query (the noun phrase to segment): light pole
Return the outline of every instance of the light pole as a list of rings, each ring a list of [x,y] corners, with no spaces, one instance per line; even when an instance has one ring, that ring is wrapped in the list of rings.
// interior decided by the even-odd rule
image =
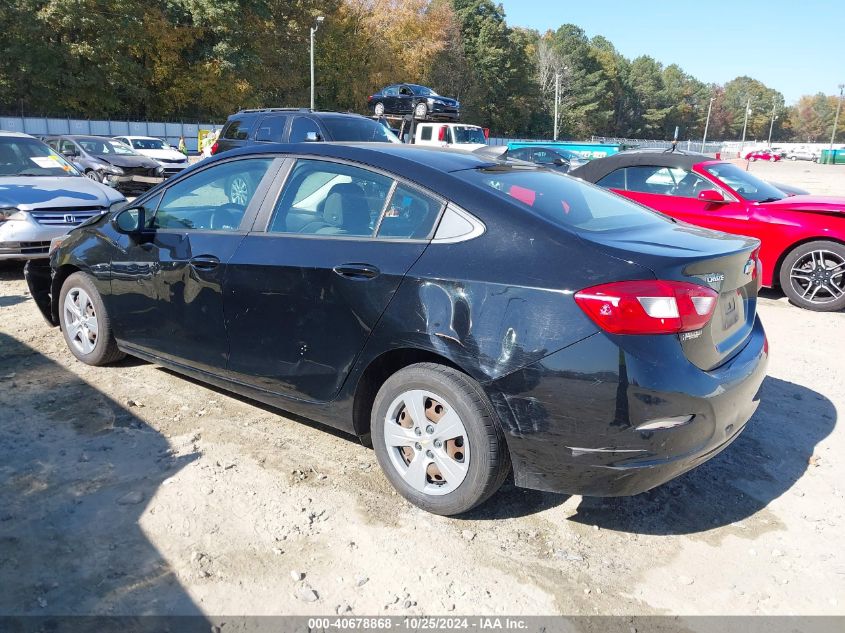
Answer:
[[[557,141],[558,137],[558,115],[559,105],[560,75],[559,71],[555,71],[555,85],[554,108],[553,140]]]
[[[840,94],[837,106],[834,124],[831,136],[830,147],[828,148],[832,151],[835,138],[836,131],[838,126],[838,122],[843,96],[843,92],[845,89],[845,84],[839,84]]]
[[[320,26],[324,20],[324,16],[318,16],[313,27],[310,28],[310,107],[313,111],[315,107],[315,82],[314,59],[315,35]]]
[[[711,114],[713,102],[715,101],[715,97],[711,97],[709,103],[706,121],[704,133],[702,141],[702,145],[701,152],[704,153],[705,151],[705,147],[708,129],[709,127],[709,122]]]
[[[773,97],[773,104],[770,128],[768,139],[768,146],[771,150],[771,141],[773,130],[773,125],[776,118],[775,114],[776,110],[776,101]]]
[[[750,104],[751,98],[749,97],[746,104],[744,123],[742,137],[740,153],[740,157],[741,159],[744,152],[744,145],[746,136],[748,117],[750,113]]]

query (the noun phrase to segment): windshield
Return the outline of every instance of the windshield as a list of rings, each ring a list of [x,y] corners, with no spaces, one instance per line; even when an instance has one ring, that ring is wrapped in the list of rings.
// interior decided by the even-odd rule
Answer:
[[[78,138],[74,140],[88,153],[96,156],[111,155],[137,155],[131,148],[124,144],[114,140],[89,137],[87,138]]]
[[[453,126],[454,143],[486,144],[486,140],[482,129],[470,126]]]
[[[600,188],[552,171],[508,166],[499,166],[482,169],[468,170],[454,173],[457,177],[492,190],[498,195],[532,211],[556,224],[575,231],[602,232],[653,226],[672,221],[667,218]]]
[[[41,176],[76,176],[80,175],[76,169],[62,157],[45,144],[37,140],[23,137],[0,137],[0,177]]]
[[[705,167],[706,171],[722,181],[739,195],[748,200],[758,202],[767,202],[786,198],[785,194],[777,188],[732,164],[726,163],[721,163]]]
[[[169,146],[163,141],[159,139],[131,139],[132,148],[140,150],[164,150],[169,149]]]
[[[400,143],[399,139],[385,126],[375,121],[361,117],[351,116],[347,117],[326,117],[321,120],[328,130],[332,141],[353,142],[383,142]]]

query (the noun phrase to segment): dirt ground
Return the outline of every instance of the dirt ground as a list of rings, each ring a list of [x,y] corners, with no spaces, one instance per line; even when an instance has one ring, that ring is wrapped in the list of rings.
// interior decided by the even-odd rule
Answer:
[[[47,326],[26,291],[19,265],[0,265],[0,614],[524,614],[845,614],[845,462],[845,434],[837,416],[845,410],[845,313],[821,314],[798,310],[773,291],[766,293],[759,308],[771,345],[771,360],[760,407],[745,432],[729,449],[703,466],[649,493],[619,500],[584,499],[517,489],[511,484],[464,520],[436,517],[416,509],[394,493],[379,470],[373,452],[350,439],[131,358],[110,368],[91,368],[73,360],[58,330]],[[764,177],[809,188],[812,178],[825,183],[826,193],[844,193],[845,169],[791,163],[750,167]]]

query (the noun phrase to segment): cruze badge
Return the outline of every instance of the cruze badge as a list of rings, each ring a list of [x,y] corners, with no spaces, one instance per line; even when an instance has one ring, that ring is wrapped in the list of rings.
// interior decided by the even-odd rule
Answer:
[[[702,279],[707,283],[711,284],[720,282],[724,280],[725,278],[724,274],[716,273],[710,273],[702,276]]]

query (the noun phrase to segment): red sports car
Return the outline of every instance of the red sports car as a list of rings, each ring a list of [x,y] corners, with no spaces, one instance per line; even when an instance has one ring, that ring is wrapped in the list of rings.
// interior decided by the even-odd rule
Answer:
[[[762,150],[753,150],[745,153],[743,157],[749,161],[764,160],[776,162],[781,160],[781,155],[768,150],[764,149]]]
[[[634,150],[595,160],[570,172],[571,176],[582,178],[685,222],[730,233],[761,239],[762,285],[780,287],[791,301],[798,306],[817,311],[831,311],[845,309],[845,198],[804,195],[788,196],[782,191],[731,163],[718,161],[702,154]]]

